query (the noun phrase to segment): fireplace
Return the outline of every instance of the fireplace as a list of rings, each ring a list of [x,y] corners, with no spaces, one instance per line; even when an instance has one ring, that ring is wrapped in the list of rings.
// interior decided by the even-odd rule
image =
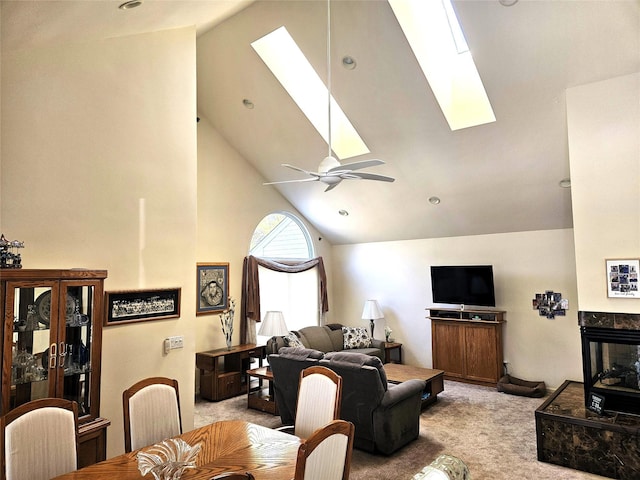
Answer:
[[[579,316],[582,344],[585,406],[589,407],[594,399],[602,401],[604,410],[640,414],[640,314],[609,313],[599,312],[586,312],[580,311]]]

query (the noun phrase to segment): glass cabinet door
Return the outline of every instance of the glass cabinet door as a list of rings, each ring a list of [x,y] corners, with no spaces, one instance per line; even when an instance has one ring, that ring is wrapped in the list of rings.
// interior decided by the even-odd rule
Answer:
[[[94,343],[96,341],[94,320],[96,311],[99,307],[96,303],[95,291],[96,285],[86,282],[76,282],[66,281],[62,283],[62,295],[65,301],[64,323],[61,327],[61,339],[59,343],[63,360],[61,367],[63,374],[62,390],[64,398],[77,402],[79,409],[79,418],[88,415],[94,416],[92,409],[94,397],[98,395],[94,390],[99,384],[94,379],[93,366],[100,363],[93,361]]]
[[[11,349],[5,349],[3,363],[10,366],[11,382],[3,382],[3,414],[19,405],[30,401],[55,395],[56,368],[57,356],[55,314],[52,321],[51,311],[56,312],[58,305],[58,290],[57,283],[10,282],[7,286],[7,299],[5,321],[5,339],[11,339]],[[3,368],[4,373],[8,373],[7,368]]]

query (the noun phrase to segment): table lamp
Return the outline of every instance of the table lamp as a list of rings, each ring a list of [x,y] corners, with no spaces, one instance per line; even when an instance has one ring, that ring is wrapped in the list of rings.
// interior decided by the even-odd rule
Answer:
[[[375,328],[374,320],[385,318],[378,304],[377,300],[366,300],[363,310],[361,319],[365,320],[369,318],[370,322],[371,337],[374,338],[374,326]]]
[[[289,332],[285,322],[284,317],[281,311],[267,311],[261,323],[258,335],[271,337],[272,342],[275,342],[275,337],[287,335]]]

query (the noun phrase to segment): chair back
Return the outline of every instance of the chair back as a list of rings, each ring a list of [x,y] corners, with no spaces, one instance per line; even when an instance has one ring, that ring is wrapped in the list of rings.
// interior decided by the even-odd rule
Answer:
[[[294,480],[348,480],[349,476],[353,445],[355,427],[352,423],[342,420],[335,420],[314,432],[310,437],[303,441],[298,450]]]
[[[9,412],[0,419],[4,479],[9,480],[47,480],[77,469],[77,448],[78,406],[76,402],[58,398],[44,398],[22,404]]]
[[[255,480],[255,478],[250,472],[242,473],[234,472],[225,473],[219,474],[211,478],[210,480]]]
[[[303,439],[307,438],[316,430],[332,421],[340,418],[342,391],[342,377],[327,367],[313,366],[302,371],[300,375],[300,381],[297,401],[294,431],[295,435]]]
[[[127,452],[158,443],[164,440],[181,434],[182,430],[178,384],[177,380],[163,377],[151,377],[138,382],[123,392],[123,402],[125,451]]]

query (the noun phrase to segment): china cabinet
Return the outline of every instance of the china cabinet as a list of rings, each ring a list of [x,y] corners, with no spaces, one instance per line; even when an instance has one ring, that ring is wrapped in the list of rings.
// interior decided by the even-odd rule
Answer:
[[[0,414],[4,414],[23,403],[44,397],[58,397],[76,401],[79,409],[78,453],[80,467],[106,459],[106,431],[109,421],[100,417],[100,377],[103,312],[103,285],[108,273],[104,270],[42,270],[18,269],[0,271],[0,293],[2,297],[0,308],[3,318],[1,367],[2,371]]]

